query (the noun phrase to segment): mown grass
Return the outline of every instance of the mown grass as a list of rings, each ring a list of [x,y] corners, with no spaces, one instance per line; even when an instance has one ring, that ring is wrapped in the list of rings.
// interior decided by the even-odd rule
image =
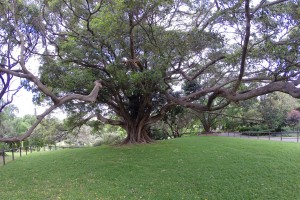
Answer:
[[[9,162],[6,166],[0,168],[0,199],[108,199],[231,199],[294,199],[300,199],[300,144],[269,141],[248,140],[236,138],[214,137],[186,137],[178,139],[159,142],[148,145],[138,145],[115,147],[104,147],[81,149],[60,150],[49,152],[43,152],[22,157],[13,162]]]

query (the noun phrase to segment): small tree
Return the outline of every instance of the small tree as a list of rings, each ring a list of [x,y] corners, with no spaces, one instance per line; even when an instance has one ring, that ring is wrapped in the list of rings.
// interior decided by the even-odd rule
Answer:
[[[291,111],[287,114],[287,116],[286,120],[288,124],[289,125],[295,129],[295,128],[300,122],[300,111],[297,109],[295,109]]]
[[[263,119],[270,129],[277,131],[281,131],[282,127],[286,125],[286,117],[288,114],[288,112],[292,110],[297,103],[295,99],[285,94],[281,93],[272,93],[261,98],[259,106],[259,112],[260,112]]]
[[[161,122],[161,127],[165,133],[165,136],[171,137],[175,138],[180,137],[184,134],[189,130],[190,130],[195,120],[195,115],[190,111],[181,106],[178,105],[169,110],[164,117]]]

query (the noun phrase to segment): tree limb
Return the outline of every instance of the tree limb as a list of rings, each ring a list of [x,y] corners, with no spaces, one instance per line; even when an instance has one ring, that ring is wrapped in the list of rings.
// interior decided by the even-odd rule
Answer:
[[[300,98],[300,88],[296,87],[300,84],[300,79],[297,80],[288,82],[282,81],[277,82],[273,82],[267,85],[242,93],[231,93],[233,92],[223,90],[223,93],[220,95],[229,100],[236,102],[249,99],[255,97],[267,94],[273,92],[277,91],[285,93],[290,95],[295,98]]]
[[[246,0],[245,3],[245,16],[246,20],[245,21],[246,25],[245,32],[245,36],[242,49],[242,54],[240,67],[240,71],[237,82],[236,83],[234,89],[234,91],[237,91],[241,83],[245,72],[246,62],[248,47],[250,35],[250,33],[251,23],[250,25],[251,18],[249,6],[249,1],[251,0]]]
[[[200,75],[207,69],[212,65],[221,60],[225,58],[225,56],[220,56],[220,57],[216,59],[211,61],[201,68],[194,76],[190,77],[186,74],[180,69],[178,70],[180,73],[186,80],[191,81],[195,79]]]
[[[100,114],[96,114],[94,115],[98,118],[97,119],[106,124],[115,125],[121,126],[124,125],[124,124],[125,123],[120,120],[114,120],[106,118]]]
[[[267,0],[262,0],[256,7],[251,10],[252,14],[252,17],[259,9],[271,6],[285,2],[290,1],[288,0],[279,0],[272,2],[267,2]]]

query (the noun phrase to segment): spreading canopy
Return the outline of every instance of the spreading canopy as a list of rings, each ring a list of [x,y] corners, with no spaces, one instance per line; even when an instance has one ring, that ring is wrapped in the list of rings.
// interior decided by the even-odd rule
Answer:
[[[13,69],[1,64],[0,73],[28,79],[26,86],[36,92],[36,102],[48,101],[50,105],[49,109],[39,117],[32,129],[28,130],[24,137],[14,138],[14,140],[24,139],[44,117],[54,109],[61,106],[71,114],[84,121],[96,118],[104,123],[122,126],[127,132],[126,143],[149,142],[149,126],[162,118],[166,112],[176,104],[199,111],[211,111],[220,109],[234,102],[240,101],[276,91],[281,91],[299,99],[300,95],[299,82],[299,20],[298,1],[285,0],[252,2],[248,0],[244,1],[183,1],[171,0],[167,1],[131,0],[106,1],[78,0],[51,1],[47,0],[31,5],[32,1],[25,2],[20,6],[20,2],[15,1],[3,3],[11,13],[11,26],[20,50],[17,66]],[[26,69],[26,56],[37,55],[41,57],[40,77],[36,77]],[[35,8],[39,24],[34,22],[22,14],[28,11],[24,8]],[[38,43],[32,44],[28,30],[34,29]],[[174,92],[182,85],[186,85],[189,90],[179,94]],[[23,30],[22,22],[28,28]]]

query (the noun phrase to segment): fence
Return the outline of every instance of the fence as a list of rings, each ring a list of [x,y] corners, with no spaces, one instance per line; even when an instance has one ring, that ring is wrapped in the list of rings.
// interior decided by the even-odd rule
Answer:
[[[247,132],[241,132],[235,133],[237,132],[229,133],[231,132],[218,134],[221,136],[235,137],[246,138],[269,140],[279,141],[290,142],[300,142],[300,133],[299,131],[285,132],[269,132],[271,131],[265,132],[266,131],[260,132],[249,131]]]
[[[25,156],[23,155],[28,155],[28,153],[38,152],[45,151],[49,151],[61,149],[72,148],[82,148],[79,146],[72,146],[68,147],[54,146],[48,145],[50,146],[38,147],[30,147],[32,146],[27,147],[23,147],[6,149],[3,148],[0,152],[1,157],[0,164],[1,166],[1,162],[3,166],[9,161],[13,161],[16,159],[14,158]]]

